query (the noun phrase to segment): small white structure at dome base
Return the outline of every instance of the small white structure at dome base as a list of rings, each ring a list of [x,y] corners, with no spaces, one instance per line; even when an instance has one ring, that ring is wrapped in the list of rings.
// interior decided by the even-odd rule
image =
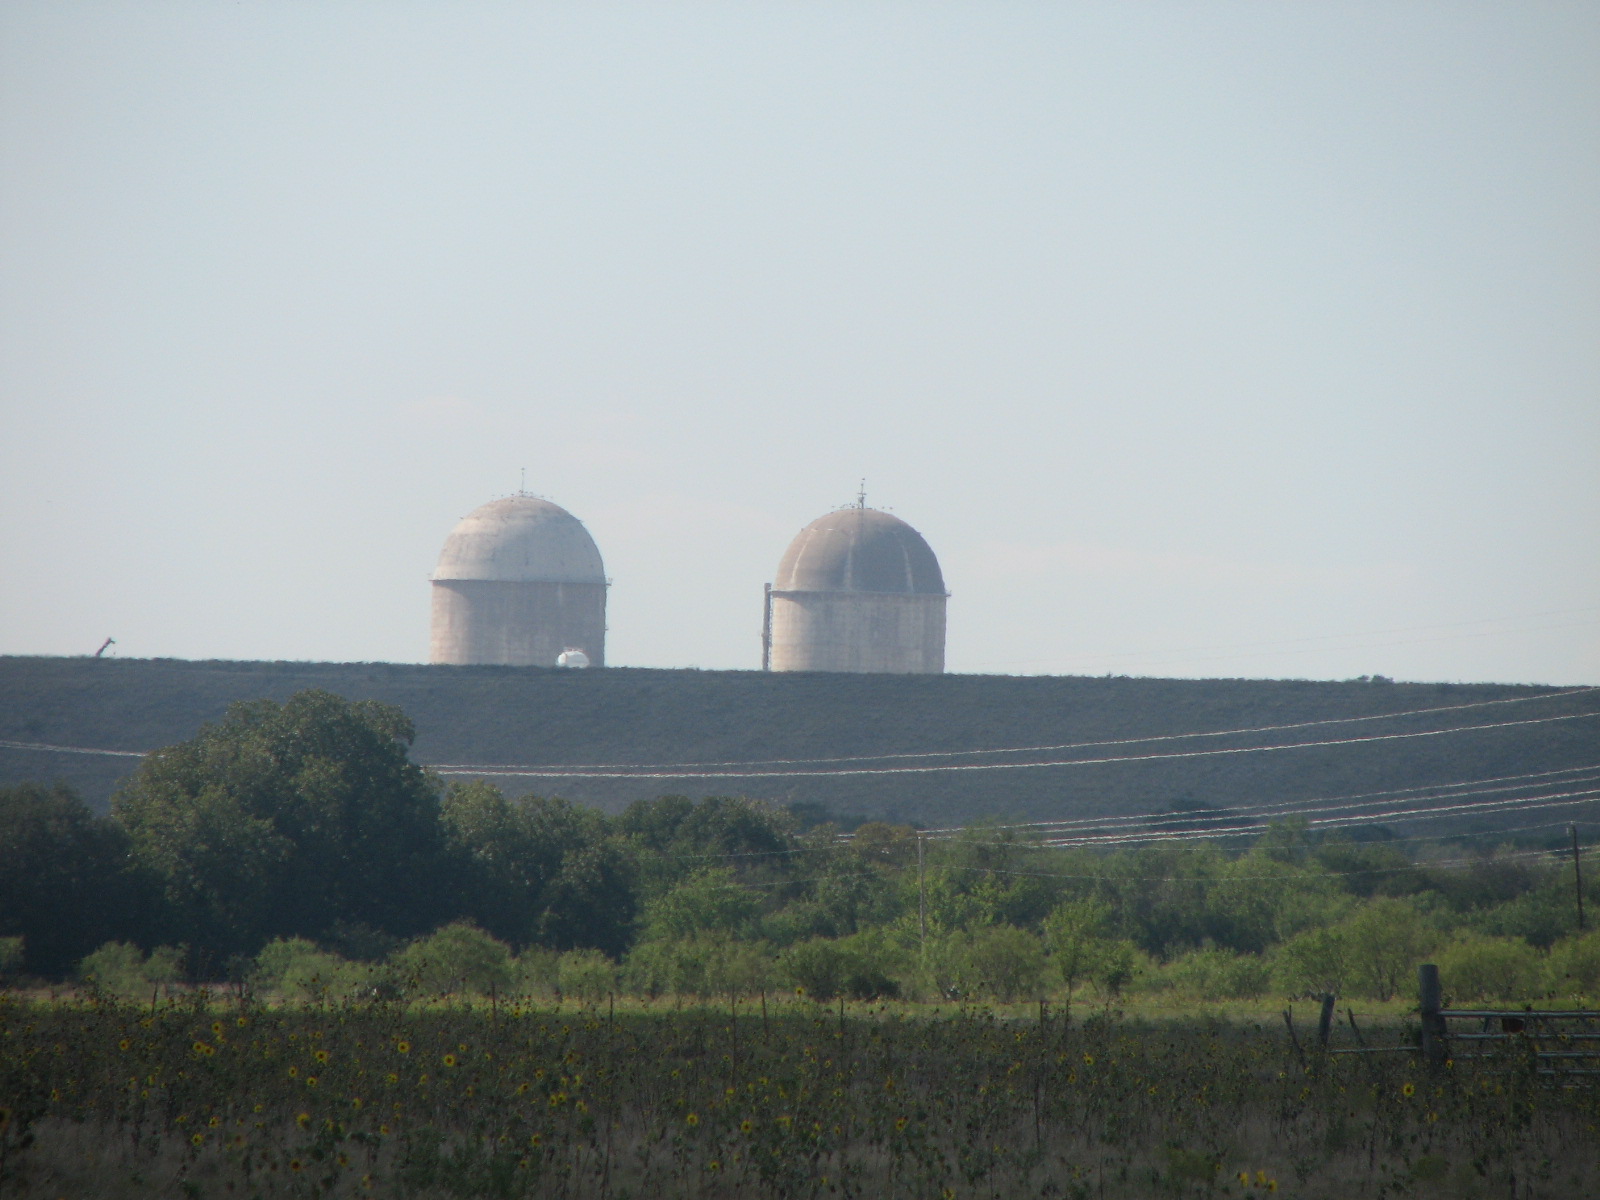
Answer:
[[[591,665],[589,657],[583,650],[569,647],[562,652],[557,658],[556,663],[558,667],[578,669],[587,668]]]

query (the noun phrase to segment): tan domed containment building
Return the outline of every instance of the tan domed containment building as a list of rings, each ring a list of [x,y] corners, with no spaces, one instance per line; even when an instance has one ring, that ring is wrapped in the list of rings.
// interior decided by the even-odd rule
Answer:
[[[483,504],[460,521],[447,539],[432,575],[431,663],[486,664],[524,666],[603,665],[607,582],[599,550],[584,525],[559,505],[524,493]]]
[[[769,585],[763,635],[765,667],[775,671],[825,671],[871,673],[942,673],[944,666],[947,594],[937,558],[919,533],[899,518],[861,505],[835,511],[807,525],[794,539],[781,559],[775,583]]]

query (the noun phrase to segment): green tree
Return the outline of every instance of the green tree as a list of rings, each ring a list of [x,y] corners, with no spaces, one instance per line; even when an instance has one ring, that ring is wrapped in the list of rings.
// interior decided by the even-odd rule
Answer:
[[[1222,876],[1230,860],[1214,842],[1159,842],[1108,857],[1100,866],[1099,895],[1111,906],[1117,935],[1134,941],[1145,953],[1160,957],[1205,944],[1215,933],[1209,893]]]
[[[1260,954],[1278,942],[1307,928],[1323,924],[1349,904],[1340,894],[1335,881],[1319,870],[1295,865],[1300,857],[1295,826],[1275,827],[1277,842],[1290,842],[1288,849],[1280,845],[1264,850],[1260,847],[1216,868],[1216,879],[1206,894],[1204,924],[1208,940],[1221,947],[1246,954]]]
[[[1003,1004],[1042,995],[1045,969],[1045,956],[1039,938],[1014,926],[1002,924],[977,930],[972,935],[967,951],[971,981]]]
[[[1544,964],[1539,953],[1523,939],[1489,937],[1466,932],[1459,934],[1436,954],[1436,960],[1444,989],[1458,1000],[1529,1001],[1542,994],[1545,974]]]
[[[1091,980],[1108,1001],[1122,995],[1135,980],[1142,968],[1140,950],[1130,939],[1110,939],[1105,945],[1104,951],[1095,967]]]
[[[1314,852],[1315,861],[1326,870],[1337,875],[1344,889],[1354,895],[1363,897],[1378,894],[1401,895],[1414,893],[1427,885],[1422,871],[1412,867],[1410,858],[1395,845],[1383,840],[1354,840],[1347,832],[1339,831],[1318,842]]]
[[[711,933],[732,934],[750,923],[759,909],[759,899],[737,881],[731,868],[715,867],[697,870],[647,906],[645,913],[646,928],[653,937],[684,938]]]
[[[182,977],[182,951],[175,947],[158,947],[147,955],[136,946],[129,943],[111,942],[100,947],[83,959],[78,968],[78,977],[87,985],[101,992],[126,998],[146,998],[156,988],[169,987]]]
[[[1292,994],[1340,995],[1345,993],[1355,973],[1351,938],[1346,930],[1334,926],[1303,931],[1276,947],[1272,957],[1275,972],[1286,990]]]
[[[841,995],[862,999],[898,995],[898,986],[871,962],[860,946],[849,939],[814,938],[788,947],[779,957],[778,966],[780,974],[804,994],[815,1000],[827,1002]]]
[[[252,950],[270,937],[317,936],[341,920],[405,936],[428,926],[438,907],[441,854],[437,784],[407,757],[414,730],[398,708],[314,690],[297,693],[284,704],[263,700],[233,705],[221,724],[205,726],[194,739],[149,755],[113,799],[113,812],[130,834],[135,859],[154,872],[199,949],[215,963],[234,952]]]
[[[1095,899],[1079,899],[1065,902],[1052,911],[1043,924],[1045,944],[1050,952],[1050,962],[1066,990],[1066,1007],[1068,1014],[1076,989],[1091,978],[1107,955],[1111,917],[1110,907]]]
[[[295,938],[273,940],[257,955],[249,974],[250,981],[258,990],[271,992],[283,997],[311,1001],[348,997],[372,983],[372,972],[366,965],[353,963],[323,950],[310,941]]]
[[[878,923],[891,916],[895,908],[893,883],[884,868],[874,861],[876,854],[864,854],[852,844],[825,863],[814,883],[816,909],[834,936],[847,936],[855,933],[866,923]]]
[[[1266,992],[1271,981],[1267,963],[1259,955],[1238,953],[1221,947],[1206,947],[1185,954],[1167,964],[1161,971],[1161,980],[1181,994],[1208,1001],[1255,998]]]
[[[512,966],[513,986],[523,993],[551,998],[559,996],[560,992],[559,976],[561,953],[542,946],[530,946],[518,954]]]
[[[615,991],[617,980],[616,964],[597,949],[569,950],[560,955],[558,962],[558,980],[560,991],[590,1004],[597,1003]]]
[[[1487,934],[1521,938],[1540,948],[1548,947],[1558,939],[1576,930],[1576,900],[1570,871],[1559,874],[1551,871],[1532,888],[1500,904],[1471,913],[1469,919],[1474,927]],[[1586,903],[1594,905],[1597,898],[1586,889]]]
[[[800,846],[792,813],[767,802],[741,797],[708,797],[696,803],[681,795],[632,803],[616,820],[617,830],[633,844],[641,869],[644,894],[654,898],[686,875],[718,858],[736,864],[741,878],[764,882],[782,877],[786,869],[785,858]]]
[[[615,955],[622,953],[631,938],[637,905],[632,867],[623,846],[611,833],[603,813],[560,800],[527,796],[511,800],[487,782],[451,786],[444,799],[442,817],[452,855],[460,870],[460,907],[465,914],[497,936],[520,946],[539,944],[559,950],[590,947]]]
[[[412,987],[439,994],[466,992],[487,993],[494,989],[505,989],[512,979],[512,957],[509,947],[468,922],[455,922],[413,942],[394,956],[392,962],[404,981]]]
[[[1358,909],[1338,927],[1347,940],[1355,985],[1377,1000],[1389,1000],[1409,984],[1417,964],[1431,951],[1438,937],[1414,905],[1405,900],[1388,898],[1371,901]]]
[[[1556,942],[1550,949],[1548,972],[1550,987],[1556,994],[1594,997],[1600,1000],[1600,930],[1592,930],[1585,934],[1573,936]]]
[[[76,962],[95,947],[110,939],[158,940],[165,932],[157,896],[127,867],[128,841],[120,828],[93,813],[68,789],[26,784],[0,789],[0,937],[23,938],[27,968],[37,974],[59,978],[70,972]]]
[[[772,983],[772,964],[765,945],[714,934],[698,934],[691,937],[642,941],[630,952],[625,973],[630,986],[642,994],[653,996],[672,994],[708,1000],[717,996],[735,999],[750,995]]]

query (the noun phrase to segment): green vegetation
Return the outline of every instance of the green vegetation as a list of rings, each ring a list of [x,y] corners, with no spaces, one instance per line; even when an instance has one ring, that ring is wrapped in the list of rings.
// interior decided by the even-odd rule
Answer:
[[[957,836],[928,839],[909,826],[865,823],[844,840],[830,824],[805,827],[793,811],[746,798],[639,800],[614,817],[557,799],[507,796],[486,781],[446,784],[409,761],[410,722],[389,706],[307,691],[287,700],[244,703],[191,740],[150,755],[117,794],[110,817],[96,817],[67,792],[28,786],[0,792],[0,937],[22,938],[25,971],[131,997],[187,979],[299,1000],[523,991],[536,996],[730,998],[797,988],[813,998],[1022,1001],[1237,1000],[1326,993],[1388,1002],[1411,984],[1418,961],[1434,956],[1462,999],[1594,995],[1598,935],[1578,936],[1571,866],[1526,845],[1475,841],[1420,845],[1278,824],[1252,843],[1173,837],[1121,849],[1045,847],[1013,829],[973,827]]]

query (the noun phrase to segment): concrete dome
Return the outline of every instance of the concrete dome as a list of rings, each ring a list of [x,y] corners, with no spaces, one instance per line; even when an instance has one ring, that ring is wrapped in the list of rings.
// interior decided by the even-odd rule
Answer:
[[[941,570],[934,553],[916,529],[888,513],[863,507],[849,507],[829,514],[810,523],[792,540],[779,565],[773,591],[869,593],[946,596]]]
[[[579,520],[554,503],[527,495],[518,495],[486,503],[464,517],[447,538],[431,578],[437,581],[458,580],[605,584],[604,568],[596,543]]]

